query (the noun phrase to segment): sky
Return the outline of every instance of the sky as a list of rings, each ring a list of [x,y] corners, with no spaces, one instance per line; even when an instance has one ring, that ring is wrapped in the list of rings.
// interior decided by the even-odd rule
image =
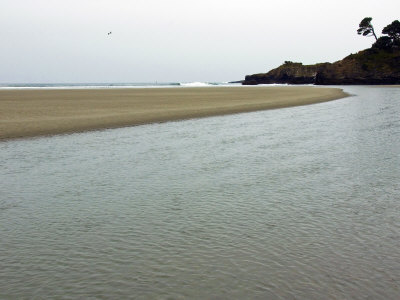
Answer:
[[[400,17],[400,1],[383,0],[379,1],[339,0],[334,1],[314,0],[282,0],[278,1],[256,0],[204,0],[200,1],[182,0],[30,0],[0,0],[0,35],[2,40],[0,50],[0,83],[89,83],[112,82],[223,82],[244,79],[246,74],[262,73],[278,66],[287,60],[309,64],[321,62],[333,62],[371,46],[375,39],[357,35],[358,24],[365,17],[371,17],[378,37],[384,27]]]

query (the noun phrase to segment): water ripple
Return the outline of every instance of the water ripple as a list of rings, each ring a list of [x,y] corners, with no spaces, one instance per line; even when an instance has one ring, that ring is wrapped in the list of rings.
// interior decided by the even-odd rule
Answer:
[[[395,299],[400,293],[400,197],[400,151],[399,126],[400,122],[399,89],[348,87],[349,92],[359,96],[310,106],[120,129],[0,143],[1,162],[0,183],[0,298],[11,299],[51,298],[230,299]]]

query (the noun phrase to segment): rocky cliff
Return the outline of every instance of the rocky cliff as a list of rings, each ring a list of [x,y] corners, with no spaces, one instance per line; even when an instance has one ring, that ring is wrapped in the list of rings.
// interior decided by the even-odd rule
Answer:
[[[242,84],[246,85],[269,84],[275,83],[292,84],[342,85],[359,84],[400,84],[400,49],[381,49],[371,48],[359,52],[356,54],[352,54],[341,60],[333,63],[323,63],[312,65],[304,65],[301,63],[286,62],[281,66],[266,73],[255,74],[246,76]]]

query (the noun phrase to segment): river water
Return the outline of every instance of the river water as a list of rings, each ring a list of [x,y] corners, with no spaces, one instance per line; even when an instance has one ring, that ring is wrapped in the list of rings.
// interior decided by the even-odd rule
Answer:
[[[330,102],[307,106],[67,135],[0,142],[0,299],[37,299],[48,298],[73,299],[397,299],[400,293],[400,88],[386,88],[350,86],[343,89],[355,96]]]

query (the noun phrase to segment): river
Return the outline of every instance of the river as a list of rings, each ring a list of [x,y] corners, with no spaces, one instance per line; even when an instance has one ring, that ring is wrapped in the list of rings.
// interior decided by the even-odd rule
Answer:
[[[400,88],[348,86],[343,89],[354,96],[321,104],[125,128],[0,142],[0,299],[81,298],[112,299],[396,299],[400,292]]]

